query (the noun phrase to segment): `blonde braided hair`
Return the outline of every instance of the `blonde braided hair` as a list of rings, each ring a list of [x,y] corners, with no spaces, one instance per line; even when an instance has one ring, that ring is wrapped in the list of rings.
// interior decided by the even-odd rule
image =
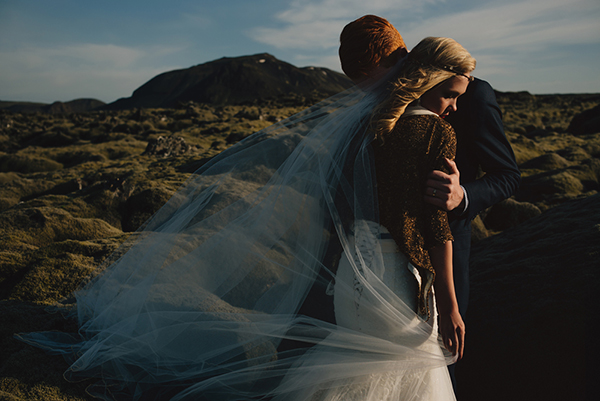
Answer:
[[[383,141],[386,135],[391,132],[408,105],[421,97],[424,93],[451,78],[455,76],[465,76],[475,69],[476,61],[462,46],[451,38],[427,37],[420,42],[409,54],[403,62],[396,77],[392,81],[389,95],[374,111],[371,118],[371,125],[376,139]]]

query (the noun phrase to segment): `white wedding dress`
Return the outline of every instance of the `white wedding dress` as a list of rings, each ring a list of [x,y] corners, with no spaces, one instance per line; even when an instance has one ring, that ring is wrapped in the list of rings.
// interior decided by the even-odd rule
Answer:
[[[351,247],[358,250],[352,255],[354,263],[350,262],[347,256],[343,255],[338,268],[335,281],[334,294],[335,315],[338,326],[342,327],[397,344],[442,357],[442,351],[437,340],[438,335],[437,314],[433,295],[430,296],[432,315],[428,321],[429,336],[424,335],[422,321],[413,311],[417,311],[418,272],[412,266],[404,254],[399,251],[395,242],[383,226],[375,227],[374,223],[366,223],[380,232],[381,239],[372,237],[357,244],[351,239]],[[345,384],[333,390],[325,391],[317,398],[324,401],[344,400],[349,401],[419,400],[424,401],[455,400],[450,377],[446,366],[418,369],[412,369],[408,368],[374,373],[362,378],[347,379]],[[368,260],[361,263],[359,255],[368,255],[370,249],[380,247],[384,269],[381,280],[373,280],[373,287],[365,285],[358,277],[365,276],[362,265],[370,265]],[[383,312],[392,305],[397,313],[403,315],[401,319],[390,319],[389,313]],[[377,288],[381,291],[371,291]]]

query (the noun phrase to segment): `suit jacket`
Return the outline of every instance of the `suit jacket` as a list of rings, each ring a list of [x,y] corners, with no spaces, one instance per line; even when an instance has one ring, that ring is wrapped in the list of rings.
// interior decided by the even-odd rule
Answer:
[[[450,218],[453,231],[470,230],[470,222],[482,211],[500,201],[509,197],[514,194],[520,184],[520,174],[513,151],[504,133],[500,110],[492,87],[485,81],[476,78],[468,87],[466,93],[458,99],[457,110],[445,119],[453,126],[457,136],[457,150],[456,161],[460,174],[460,180],[467,194],[468,200],[468,208],[463,214],[450,213]],[[481,170],[485,174],[478,179]]]
[[[460,172],[460,181],[466,192],[468,201],[468,208],[462,213],[454,211],[449,213],[449,222],[453,237],[453,266],[455,290],[461,315],[465,318],[469,299],[469,263],[471,240],[471,221],[482,211],[498,202],[511,196],[516,190],[520,182],[520,173],[511,147],[504,133],[500,110],[493,90],[487,82],[475,78],[469,85],[465,94],[458,99],[457,110],[445,119],[454,127],[457,138],[457,153],[455,161]]]

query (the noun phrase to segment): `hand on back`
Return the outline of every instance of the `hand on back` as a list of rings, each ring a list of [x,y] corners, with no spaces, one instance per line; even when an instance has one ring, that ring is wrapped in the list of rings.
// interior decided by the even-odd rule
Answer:
[[[429,175],[426,184],[424,199],[426,202],[436,206],[448,212],[464,205],[464,192],[460,184],[460,174],[455,162],[446,158],[445,161],[451,172],[450,174],[437,170],[432,171]]]

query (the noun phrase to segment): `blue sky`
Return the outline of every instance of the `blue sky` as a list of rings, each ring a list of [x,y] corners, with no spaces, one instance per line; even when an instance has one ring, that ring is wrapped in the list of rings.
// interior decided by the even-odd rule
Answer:
[[[528,91],[535,94],[554,93],[600,93],[600,0],[504,0],[501,5],[497,0],[189,0],[178,1],[132,0],[107,1],[71,0],[0,0],[0,100],[52,102],[88,97],[108,102],[131,95],[134,90],[159,73],[189,67],[223,57],[233,57],[266,52],[297,66],[323,66],[341,72],[337,55],[339,34],[346,23],[366,14],[375,14],[385,17],[399,30],[410,48],[425,36],[445,36],[454,38],[469,50],[479,63],[474,75],[487,80],[499,91]]]

